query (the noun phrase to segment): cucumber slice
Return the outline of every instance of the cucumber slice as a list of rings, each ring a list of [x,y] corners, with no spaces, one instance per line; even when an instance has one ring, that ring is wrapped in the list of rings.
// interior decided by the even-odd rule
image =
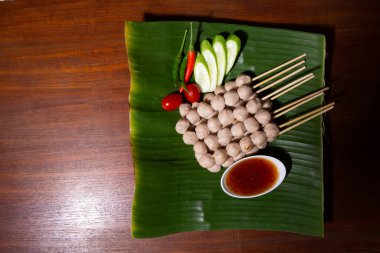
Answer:
[[[218,76],[217,60],[216,55],[212,46],[208,40],[203,40],[201,44],[201,52],[204,57],[205,61],[206,60],[209,71],[210,77],[210,89],[207,91],[211,92],[215,90],[217,84]]]
[[[207,63],[204,57],[201,53],[198,53],[194,67],[194,75],[195,81],[199,86],[202,92],[208,92],[210,89],[211,84],[211,80],[209,71]]]
[[[223,36],[219,35],[216,35],[213,39],[213,48],[215,52],[217,60],[218,75],[217,80],[217,84],[218,86],[222,84],[224,77],[226,73],[227,65],[227,51],[226,42]]]
[[[227,67],[226,74],[231,70],[236,60],[238,54],[240,50],[241,44],[240,38],[233,34],[231,34],[227,39],[226,43],[227,51]]]

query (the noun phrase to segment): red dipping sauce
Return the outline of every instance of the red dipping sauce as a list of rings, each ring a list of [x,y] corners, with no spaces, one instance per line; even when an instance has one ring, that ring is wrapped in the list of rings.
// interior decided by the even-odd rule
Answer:
[[[275,184],[278,179],[279,175],[276,165],[272,162],[267,159],[261,158],[256,158],[254,159],[248,159],[244,160],[237,164],[227,173],[225,183],[229,190],[233,193],[237,195],[244,196],[248,196],[260,194],[265,192],[271,188]]]

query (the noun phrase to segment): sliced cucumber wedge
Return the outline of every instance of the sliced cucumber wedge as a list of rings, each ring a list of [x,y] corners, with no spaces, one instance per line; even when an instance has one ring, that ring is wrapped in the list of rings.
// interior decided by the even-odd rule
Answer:
[[[216,55],[217,61],[218,76],[217,77],[217,85],[221,85],[225,76],[227,67],[227,51],[226,42],[223,36],[219,35],[216,35],[213,39],[213,45],[212,45]]]
[[[240,50],[241,44],[241,40],[236,35],[232,34],[230,35],[229,35],[226,42],[227,52],[227,67],[226,74],[231,70],[236,60],[238,54]]]
[[[215,90],[217,83],[218,79],[218,75],[217,60],[216,55],[212,46],[208,40],[203,40],[200,47],[202,55],[203,55],[205,60],[207,63],[208,68],[210,76],[210,89],[207,91],[211,92]]]
[[[211,86],[211,79],[207,63],[204,57],[201,53],[198,53],[194,67],[194,75],[195,81],[199,86],[202,92],[204,93],[209,91]]]

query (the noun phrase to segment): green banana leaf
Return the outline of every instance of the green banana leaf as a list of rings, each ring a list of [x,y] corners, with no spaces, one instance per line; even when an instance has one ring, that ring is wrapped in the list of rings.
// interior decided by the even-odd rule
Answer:
[[[220,187],[220,179],[224,170],[214,174],[200,167],[195,159],[192,147],[184,144],[180,135],[175,132],[175,123],[180,117],[178,111],[165,112],[161,107],[161,98],[177,89],[173,87],[171,74],[173,63],[181,42],[184,31],[189,27],[189,22],[127,22],[125,28],[128,58],[131,77],[130,102],[130,133],[135,172],[135,191],[132,209],[132,236],[136,238],[154,237],[178,232],[200,230],[249,229],[286,231],[315,236],[323,236],[323,227],[322,118],[318,117],[282,135],[261,153],[269,153],[281,159],[287,167],[288,174],[283,183],[275,190],[269,194],[254,199],[235,199],[225,194]],[[248,71],[259,74],[303,53],[307,53],[307,70],[316,74],[314,79],[278,99],[275,107],[321,88],[324,83],[325,40],[323,35],[287,30],[239,25],[201,22],[200,40],[211,38],[217,34],[238,32],[243,40],[242,50],[234,67],[226,78],[228,80],[243,72]],[[319,105],[323,102],[321,97],[286,115],[294,115]],[[200,24],[194,21],[195,34]]]

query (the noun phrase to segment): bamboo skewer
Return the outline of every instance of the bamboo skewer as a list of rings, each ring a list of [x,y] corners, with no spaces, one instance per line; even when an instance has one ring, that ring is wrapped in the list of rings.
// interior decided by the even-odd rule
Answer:
[[[265,76],[275,71],[292,63],[305,57],[306,57],[306,53],[305,53],[301,55],[280,65],[261,74],[253,78],[252,81],[254,81],[260,79],[260,78]]]
[[[327,108],[303,120],[280,131],[279,135],[280,135],[300,125],[320,115],[328,111],[333,109],[334,107],[335,106],[331,106]]]
[[[280,130],[279,135],[283,134],[288,131],[320,115],[334,108],[335,102],[333,102],[297,117],[278,126]],[[253,88],[259,87],[288,72],[291,73],[267,85],[256,91],[258,94],[293,76],[307,68],[303,66],[293,72],[289,72],[306,62],[303,60],[277,73],[254,85]],[[303,97],[278,109],[273,112],[273,120],[300,106],[324,94],[325,91],[329,89],[327,86],[313,93]],[[315,77],[313,73],[309,73],[291,82],[263,97],[262,100],[266,100],[268,99],[273,100],[285,94],[293,89],[314,78]],[[261,74],[252,79],[252,82],[270,74],[284,67],[305,57],[306,57],[306,53],[299,56]]]
[[[303,97],[295,101],[285,105],[277,109],[273,112],[275,114],[280,112],[288,108],[305,100],[311,97],[312,97],[317,94],[322,93],[323,93],[329,89],[329,87],[325,87],[313,93]]]
[[[293,86],[293,85],[297,84],[302,81],[304,80],[306,81],[302,82],[303,83],[314,78],[314,74],[310,73],[306,75],[293,81],[290,83],[276,90],[262,98],[264,100],[265,100],[288,88]],[[299,86],[298,84],[297,87]],[[306,80],[304,79],[308,79]]]
[[[305,63],[305,60],[304,60],[300,62],[299,62],[284,70],[264,80],[259,83],[254,85],[253,88],[256,88],[272,80],[277,77],[282,75],[287,72],[288,72],[293,69]]]
[[[280,129],[286,126],[295,122],[297,122],[297,123],[286,128],[280,131],[280,134],[285,133],[285,132],[290,130],[297,126],[298,126],[328,111],[334,108],[335,102],[333,102],[326,105],[316,109],[312,111],[298,117],[294,119],[284,123],[279,126]],[[298,121],[301,120],[303,121]]]
[[[286,109],[281,112],[274,115],[273,118],[277,118],[282,115],[302,105],[322,95],[323,94],[324,94],[323,92],[319,92],[312,96],[292,106],[287,109]]]
[[[261,92],[266,90],[270,88],[287,79],[293,76],[306,69],[306,67],[304,66],[291,73],[280,79],[279,79],[276,81],[258,90],[257,93],[261,93]]]
[[[274,100],[285,94],[294,89],[298,87],[304,83],[314,78],[314,76],[312,76],[308,78],[303,80],[300,82],[294,85],[278,94],[272,97],[271,96],[271,100]]]
[[[305,83],[314,78],[314,75],[312,75],[307,78],[299,82],[283,91],[278,94],[273,96],[269,99],[274,100],[281,96],[298,87]]]

